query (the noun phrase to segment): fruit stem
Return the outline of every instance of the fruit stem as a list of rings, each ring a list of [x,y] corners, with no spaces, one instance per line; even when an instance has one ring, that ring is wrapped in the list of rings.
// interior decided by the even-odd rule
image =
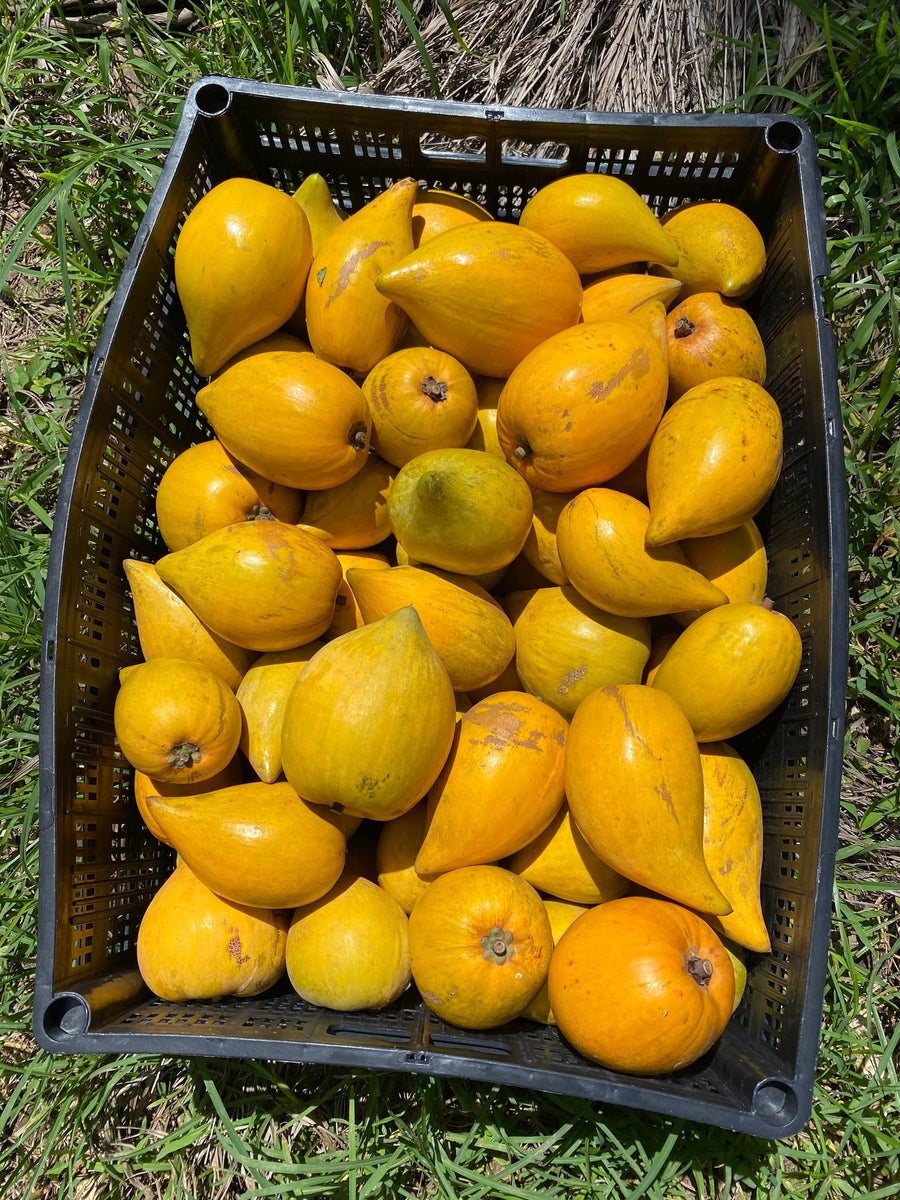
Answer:
[[[708,959],[692,956],[689,960],[687,966],[688,973],[696,983],[702,986],[708,986],[710,980],[713,974],[713,965]]]
[[[507,931],[498,926],[494,926],[489,932],[480,939],[483,959],[493,961],[496,965],[501,965],[515,956],[515,951],[512,946],[513,940],[513,931]]]
[[[270,509],[266,505],[258,504],[252,507],[249,511],[246,520],[251,521],[263,520],[270,521],[274,521],[277,519]]]
[[[517,440],[518,443],[513,452],[513,457],[519,461],[523,461],[532,457],[532,449],[526,439],[521,435]]]
[[[201,754],[198,745],[191,743],[183,743],[173,747],[166,759],[167,764],[174,766],[179,771],[201,762]]]
[[[421,391],[431,399],[436,402],[441,402],[445,401],[447,397],[448,387],[447,383],[443,381],[438,381],[430,374],[421,386]]]
[[[677,338],[684,338],[689,336],[695,331],[696,327],[687,317],[683,316],[675,323],[673,330],[673,335]]]

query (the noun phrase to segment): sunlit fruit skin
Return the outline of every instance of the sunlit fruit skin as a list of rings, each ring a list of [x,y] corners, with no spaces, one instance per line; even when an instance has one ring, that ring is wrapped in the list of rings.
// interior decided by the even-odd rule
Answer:
[[[668,380],[662,344],[634,320],[619,320],[576,325],[544,340],[513,369],[500,395],[497,408],[497,437],[505,456],[532,486],[554,492],[568,492],[605,482],[627,467],[647,444],[663,414]]]
[[[475,576],[507,566],[520,552],[532,527],[533,499],[526,481],[508,464],[485,452],[464,448],[428,451],[407,462],[399,471],[387,499],[393,533],[412,561],[456,573]]]
[[[762,386],[766,378],[766,357],[764,345],[755,322],[745,308],[715,292],[694,294],[680,302],[667,316],[667,357],[669,377],[668,396],[670,403],[699,383],[721,376],[743,376]]]
[[[426,243],[446,230],[460,225],[493,220],[492,215],[474,200],[462,194],[437,188],[420,187],[412,212],[412,223],[413,241],[415,248]]]
[[[177,592],[161,579],[154,564],[135,559],[126,559],[122,565],[131,591],[133,609],[141,651],[145,660],[161,657],[174,657],[198,662],[218,675],[232,690],[236,690],[256,656],[254,651],[237,646],[215,633],[204,624]]]
[[[650,651],[650,627],[647,619],[615,616],[597,608],[581,596],[573,586],[567,585],[511,593],[503,601],[513,621],[516,669],[524,687],[570,719],[585,696],[598,687],[610,684],[639,682]]]
[[[618,616],[634,618],[660,616],[695,608],[705,609],[726,603],[727,595],[692,567],[678,544],[651,549],[645,543],[651,515],[649,508],[634,497],[608,488],[584,488],[563,509],[557,521],[556,540],[561,564],[573,587],[587,600],[601,610]]]
[[[752,296],[761,283],[766,268],[766,247],[758,227],[743,211],[722,201],[711,201],[686,204],[662,217],[663,228],[677,248],[678,258],[675,268],[651,264],[651,273],[672,275],[683,281],[678,300],[695,293],[716,291],[729,298],[743,300]]]
[[[578,322],[582,297],[581,279],[569,260],[544,237],[510,222],[486,221],[455,227],[427,242],[378,278],[376,285],[382,293],[402,307],[430,344],[456,357],[472,373],[505,379],[519,362],[545,338]]]
[[[346,871],[327,894],[314,902],[294,909],[286,944],[286,970],[294,990],[309,1003],[333,1010],[350,1011],[377,1010],[395,1001],[410,986],[410,970],[407,916],[396,900],[370,879]]]
[[[641,683],[598,688],[584,699],[570,722],[565,764],[565,789],[571,813],[586,841],[598,856],[626,878],[703,912],[728,913],[732,907],[710,874],[703,856],[703,784],[700,758],[689,723],[674,700]]]
[[[477,423],[478,397],[475,382],[464,366],[451,355],[431,347],[409,347],[400,349],[380,360],[367,375],[361,386],[372,416],[374,450],[394,467],[400,467],[418,454],[428,450],[465,446]]]
[[[657,548],[685,539],[725,533],[757,515],[776,487],[783,463],[783,425],[779,407],[769,392],[751,380],[736,376],[721,376],[690,388],[666,411],[650,442],[647,465],[647,488],[651,518],[646,535],[646,546]]]
[[[585,905],[577,904],[545,896],[543,902],[550,921],[554,944],[558,941],[565,930],[579,916],[588,910]],[[556,1025],[556,1020],[550,1005],[546,981],[523,1012],[521,1016],[547,1025]]]
[[[340,369],[309,352],[273,350],[237,360],[197,392],[197,403],[223,445],[240,462],[267,479],[291,489],[325,489],[345,483],[361,471],[367,460],[371,431],[371,413],[359,386]]]
[[[733,603],[701,615],[684,630],[666,654],[653,679],[653,688],[668,692],[686,715],[698,742],[726,741],[747,730],[773,711],[787,698],[800,669],[803,647],[799,632],[788,617],[759,603]]]
[[[461,717],[450,753],[428,796],[428,827],[415,863],[418,873],[428,877],[459,867],[496,861],[526,845],[548,825],[564,801],[563,778],[567,722],[558,712],[535,697],[522,691],[500,691],[476,703]]]
[[[285,780],[273,783],[249,782],[208,793],[186,797],[171,795],[148,796],[148,809],[170,843],[207,887],[234,903],[261,908],[292,908],[319,898],[335,883],[345,864],[346,840],[339,816],[303,800]]]
[[[731,914],[709,918],[710,924],[720,933],[755,953],[768,954],[771,949],[771,940],[763,912],[760,891],[763,851],[763,817],[759,790],[749,766],[727,741],[699,745],[704,784],[704,854],[708,867],[732,906]]]
[[[277,982],[284,972],[288,916],[285,912],[233,904],[214,893],[201,882],[184,862],[179,863],[151,900],[139,926],[136,945],[138,968],[149,989],[165,1001],[216,1000],[226,996],[256,996]]]
[[[550,825],[531,842],[509,858],[506,865],[545,895],[580,905],[595,905],[623,895],[632,887],[631,882],[610,867],[594,853],[583,837],[572,819],[568,804],[564,803]]]
[[[140,814],[150,832],[159,840],[166,844],[170,843],[150,810],[150,802],[153,797],[203,794],[239,784],[243,779],[240,756],[235,756],[220,772],[206,780],[193,785],[168,784],[152,779],[141,771],[134,771],[133,789],[135,801]]]
[[[176,288],[186,317],[194,366],[201,377],[211,376],[239,351],[279,329],[292,315],[301,299],[312,259],[312,243],[307,217],[290,196],[271,185],[251,179],[235,177],[219,183],[203,196],[189,213],[176,242],[174,264]]]
[[[411,215],[419,184],[412,177],[399,180],[348,217],[324,239],[309,269],[305,299],[306,329],[314,354],[361,380],[377,362],[396,348],[408,325],[406,313],[375,287],[379,279],[413,250]]]
[[[412,976],[426,1006],[442,1020],[466,1029],[494,1028],[520,1015],[546,979],[553,943],[550,921],[538,892],[527,883],[502,867],[481,865],[452,870],[434,880],[415,903],[409,918],[409,939]]]
[[[265,653],[258,656],[243,678],[236,692],[236,697],[241,708],[242,726],[240,749],[259,780],[265,783],[274,783],[282,773],[281,732],[284,710],[288,697],[297,678],[313,655],[325,644],[322,640],[316,639],[303,646],[288,650]]]
[[[540,233],[560,249],[582,275],[642,261],[660,262],[674,268],[678,261],[678,252],[656,216],[636,190],[626,182],[610,174],[598,173],[575,173],[556,179],[540,188],[526,204],[520,218],[520,225]]]
[[[638,896],[612,900],[579,917],[563,932],[553,952],[548,978],[548,996],[561,1034],[584,1056],[612,1070],[635,1075],[666,1075],[690,1065],[714,1046],[731,1016],[735,992],[734,974],[730,959],[718,936],[699,916],[675,903]]]
[[[229,454],[217,439],[199,442],[183,451],[167,467],[157,488],[155,502],[157,520],[162,537],[170,551],[178,550],[218,528],[241,521],[275,518],[290,523],[298,523],[303,505],[303,496],[298,490],[277,484],[246,467]]]
[[[208,627],[234,644],[262,653],[298,647],[320,636],[330,625],[342,576],[340,565],[333,551],[311,533],[283,522],[269,521],[232,524],[160,559],[156,565],[160,577],[174,589]]]
[[[284,774],[306,800],[352,815],[387,821],[416,805],[434,782],[449,752],[456,723],[456,702],[450,678],[425,633],[415,609],[408,606],[380,620],[351,631],[328,643],[308,664],[288,697],[282,732],[282,757]]]
[[[187,660],[160,657],[137,664],[122,680],[114,705],[114,728],[122,755],[132,767],[161,782],[188,785],[202,782],[225,768],[237,752],[241,728],[240,710],[233,692],[220,677],[201,664]]]
[[[435,569],[404,565],[377,572],[348,571],[347,579],[366,622],[377,620],[407,605],[415,606],[429,640],[446,668],[455,692],[486,684],[498,676],[511,660],[515,651],[515,638],[510,620],[497,601],[470,577]]]
[[[768,564],[767,549],[758,527],[752,518],[733,529],[707,538],[685,538],[679,544],[692,566],[723,591],[731,603],[751,602],[761,603],[765,602],[768,577]],[[683,625],[688,624],[700,614],[695,610],[691,612],[674,614],[676,620]]]

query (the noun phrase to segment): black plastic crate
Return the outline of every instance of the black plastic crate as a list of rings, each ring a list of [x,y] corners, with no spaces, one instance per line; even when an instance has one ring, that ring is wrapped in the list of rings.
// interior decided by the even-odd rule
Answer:
[[[34,1022],[38,1043],[52,1051],[245,1057],[465,1077],[657,1111],[771,1138],[787,1137],[809,1119],[822,1010],[841,774],[847,647],[847,542],[841,423],[832,332],[823,318],[820,279],[828,270],[815,142],[803,123],[784,116],[628,115],[476,106],[269,86],[228,78],[206,78],[191,88],[174,143],[138,233],[96,349],[64,472],[52,543],[45,616],[41,690],[41,818],[39,936]],[[555,1030],[523,1021],[480,1034],[442,1024],[410,993],[386,1011],[350,1015],[314,1009],[284,985],[255,999],[173,1004],[151,997],[136,970],[135,940],[143,910],[172,867],[171,853],[146,831],[132,798],[130,769],[117,750],[111,721],[119,667],[141,658],[121,561],[130,556],[154,560],[164,552],[154,521],[153,492],[166,466],[179,451],[210,434],[193,398],[198,387],[173,278],[173,246],[186,213],[211,186],[230,175],[250,175],[292,191],[312,171],[320,172],[349,211],[405,175],[470,195],[500,219],[514,221],[536,188],[565,172],[600,171],[626,178],[660,214],[686,200],[717,198],[739,205],[758,223],[769,249],[766,278],[750,306],[767,346],[770,389],[784,414],[785,456],[782,478],[759,520],[770,553],[770,595],[802,633],[803,659],[796,685],[780,709],[737,743],[759,781],[766,823],[762,897],[774,951],[753,965],[743,1003],[714,1052],[677,1076],[646,1080],[604,1071],[571,1051]]]

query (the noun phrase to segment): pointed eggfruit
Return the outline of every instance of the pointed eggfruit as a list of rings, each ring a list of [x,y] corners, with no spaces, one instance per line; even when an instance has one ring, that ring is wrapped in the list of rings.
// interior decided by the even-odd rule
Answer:
[[[572,585],[512,593],[504,598],[504,605],[513,622],[517,672],[524,688],[570,719],[585,696],[598,687],[611,684],[640,682],[650,649],[650,626],[645,618],[617,616],[600,610],[582,597]]]
[[[417,191],[416,180],[404,177],[364,205],[331,232],[316,254],[308,275],[305,304],[308,337],[316,356],[362,379],[378,361],[396,348],[408,324],[406,313],[375,287],[378,277],[398,263],[413,250],[411,214]]]
[[[673,301],[681,286],[679,281],[652,275],[623,272],[602,275],[584,283],[582,318],[584,322],[625,319],[632,316],[644,305],[653,300],[661,300],[667,308]]]
[[[407,916],[395,899],[368,878],[346,871],[325,896],[295,909],[287,936],[286,967],[292,987],[306,1002],[325,1008],[350,1012],[381,1009],[395,1000],[410,986],[410,969]]]
[[[460,720],[450,755],[428,795],[428,827],[415,864],[419,874],[428,877],[463,866],[490,863],[515,852],[539,834],[555,816],[564,800],[563,775],[567,722],[560,714],[532,695],[522,692],[499,692],[475,704]]]
[[[727,740],[757,724],[785,700],[799,672],[803,647],[799,632],[788,617],[758,603],[732,603],[698,616],[679,636],[659,666],[652,687],[670,694],[685,714],[699,743]]]
[[[377,279],[378,291],[398,304],[430,343],[459,359],[471,373],[505,378],[526,355],[548,337],[578,322],[583,291],[578,273],[562,253],[541,236],[516,224],[490,221],[465,225],[446,231],[413,252]]]
[[[165,1001],[216,1000],[224,996],[255,996],[277,983],[284,972],[288,914],[278,911],[234,904],[213,893],[182,860],[154,895],[139,924],[136,946],[138,970],[150,990]]]
[[[317,538],[299,528],[275,520],[232,525],[216,531],[188,547],[164,556],[156,564],[158,573],[211,629],[234,644],[261,652],[294,648],[319,637],[330,625],[341,577],[340,565],[333,552]]]
[[[233,902],[260,908],[291,908],[322,896],[338,878],[344,866],[346,839],[338,816],[302,800],[290,784],[282,780],[274,783],[255,781],[192,797],[160,796],[148,798],[148,808],[171,844],[200,879],[217,894]]]
[[[420,617],[425,633],[446,668],[455,691],[463,691],[488,683],[506,667],[515,653],[515,640],[510,620],[497,601],[482,587],[466,576],[408,565],[393,567],[386,571],[348,571],[347,579],[365,621],[370,623],[411,604]]]
[[[587,843],[572,819],[569,805],[565,802],[547,828],[532,841],[510,857],[506,866],[541,892],[553,897],[581,905],[596,905],[625,894],[631,888],[631,882],[600,859]]]
[[[171,657],[198,662],[218,676],[234,691],[256,657],[255,652],[231,643],[208,628],[174,590],[161,579],[154,564],[126,558],[123,565],[131,592],[133,609],[140,647],[145,660],[163,657]]]
[[[328,183],[320,173],[310,173],[293,194],[293,198],[306,215],[311,235],[312,254],[316,255],[327,236],[346,220],[346,214],[334,202]]]
[[[576,325],[547,338],[515,367],[501,392],[497,412],[497,438],[507,458],[530,484],[549,491],[564,492],[602,483],[626,467],[646,445],[663,416],[667,383],[665,357],[658,340],[633,322],[625,320]]]
[[[357,568],[363,571],[388,569],[391,565],[385,556],[374,551],[353,551],[347,552],[337,551],[336,555],[340,563],[343,577],[336,597],[334,615],[331,624],[322,637],[328,642],[345,633],[362,626],[365,622],[352,590],[346,579],[348,570]]]
[[[189,212],[176,242],[174,267],[176,287],[186,318],[194,366],[200,376],[212,376],[236,353],[280,328],[291,317],[301,299],[312,259],[312,245],[307,217],[288,194],[271,185],[247,178],[228,178],[206,193]]]
[[[122,680],[114,705],[114,729],[122,755],[131,766],[156,780],[187,785],[201,782],[225,768],[234,756],[240,739],[240,710],[234,694],[225,682],[208,668],[197,662],[169,657],[159,657],[137,664]]]
[[[359,387],[345,373],[311,353],[276,351],[237,361],[198,392],[196,401],[219,439],[235,458],[267,479],[295,489],[328,488],[350,480],[366,464],[371,428],[368,406]]]
[[[699,748],[704,782],[704,855],[711,873],[730,902],[733,911],[729,914],[707,918],[714,929],[752,952],[766,954],[771,951],[771,940],[762,910],[760,888],[763,847],[763,823],[759,790],[749,766],[727,742],[701,744]]]
[[[309,660],[325,644],[317,639],[299,648],[261,654],[246,673],[235,694],[242,712],[242,728],[240,748],[259,780],[266,783],[273,783],[280,777],[282,768],[281,745],[281,733],[284,710],[292,687]]]
[[[658,262],[674,268],[678,262],[678,251],[657,217],[637,191],[624,181],[612,175],[597,172],[569,174],[541,187],[523,208],[519,225],[543,235],[563,252],[581,274],[590,274],[641,261]]]
[[[647,534],[647,546],[656,548],[686,538],[711,536],[734,528],[756,515],[773,491],[783,463],[782,417],[774,399],[765,389],[750,380],[735,376],[715,378],[691,389],[668,409],[654,434],[648,455],[647,484],[651,519]]]
[[[699,752],[689,722],[669,695],[662,704],[656,690],[640,683],[600,688],[587,696],[572,719],[566,751],[565,787],[571,813],[587,843],[602,860],[634,882],[699,911],[720,914],[732,910],[729,901],[712,878],[703,855],[703,780]]]
[[[235,755],[229,763],[220,771],[207,779],[192,785],[186,785],[177,783],[165,783],[153,779],[140,770],[134,770],[133,787],[135,803],[145,824],[154,837],[168,845],[168,840],[150,810],[150,802],[152,798],[174,795],[182,797],[201,794],[237,785],[243,782],[243,769],[240,755]]]
[[[665,232],[677,249],[677,265],[670,264],[650,267],[653,274],[673,275],[683,282],[679,298],[695,293],[715,291],[734,299],[746,299],[756,291],[762,279],[766,265],[766,249],[761,233],[753,221],[739,208],[721,201],[712,201],[687,204],[665,215],[662,224]]]
[[[707,609],[727,602],[727,595],[690,566],[679,546],[673,545],[650,549],[644,543],[650,516],[648,508],[635,498],[608,488],[589,488],[580,492],[561,512],[557,526],[557,544],[562,565],[571,583],[583,597],[603,611],[621,616],[634,617],[660,616],[693,608]]]
[[[413,607],[406,607],[378,621],[349,632],[327,644],[308,664],[291,692],[284,715],[282,751],[284,773],[301,795],[313,803],[358,816],[384,821],[403,814],[425,795],[440,771],[449,752],[456,721],[454,692],[448,676]]]
[[[475,381],[478,398],[477,422],[472,434],[466,444],[467,448],[481,450],[505,461],[505,456],[499,444],[496,431],[497,405],[505,380],[486,376],[476,376]]]
[[[533,502],[528,484],[510,465],[485,452],[465,448],[429,451],[417,456],[399,470],[387,500],[393,533],[412,560],[461,574],[479,575],[508,565],[522,549],[532,524]]]

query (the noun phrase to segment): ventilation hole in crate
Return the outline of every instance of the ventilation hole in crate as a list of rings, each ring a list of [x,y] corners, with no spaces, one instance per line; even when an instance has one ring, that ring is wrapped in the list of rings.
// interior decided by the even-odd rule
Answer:
[[[427,157],[454,156],[461,155],[474,156],[477,161],[485,161],[486,145],[484,139],[476,137],[460,138],[452,138],[442,133],[426,132],[419,135],[419,147],[422,154]]]
[[[552,142],[533,143],[515,139],[504,139],[501,144],[501,158],[509,160],[519,160],[523,159],[536,160],[549,165],[557,165],[561,167],[568,159],[571,152],[570,148],[566,143]]]
[[[595,146],[588,146],[586,152],[585,171],[611,174],[616,175],[630,175],[634,173],[635,165],[640,156],[637,149],[621,147],[616,148]]]
[[[797,849],[782,848],[778,856],[778,863],[777,874],[781,880],[798,880],[800,872],[797,865],[800,861],[801,855]],[[800,843],[793,842],[786,845],[796,847]]]
[[[364,1043],[370,1043],[374,1041],[385,1042],[392,1042],[396,1044],[406,1044],[409,1040],[409,1030],[404,1028],[386,1028],[382,1026],[371,1028],[348,1023],[332,1023],[327,1026],[327,1034],[336,1038],[346,1038]]]
[[[510,1057],[512,1050],[508,1044],[494,1039],[487,1039],[481,1040],[461,1034],[454,1034],[450,1035],[438,1032],[429,1034],[429,1041],[434,1048],[460,1051],[470,1054],[496,1056],[504,1058]]]
[[[398,136],[366,129],[356,129],[351,131],[351,137],[356,149],[364,158],[384,160],[400,159],[402,155]]]

